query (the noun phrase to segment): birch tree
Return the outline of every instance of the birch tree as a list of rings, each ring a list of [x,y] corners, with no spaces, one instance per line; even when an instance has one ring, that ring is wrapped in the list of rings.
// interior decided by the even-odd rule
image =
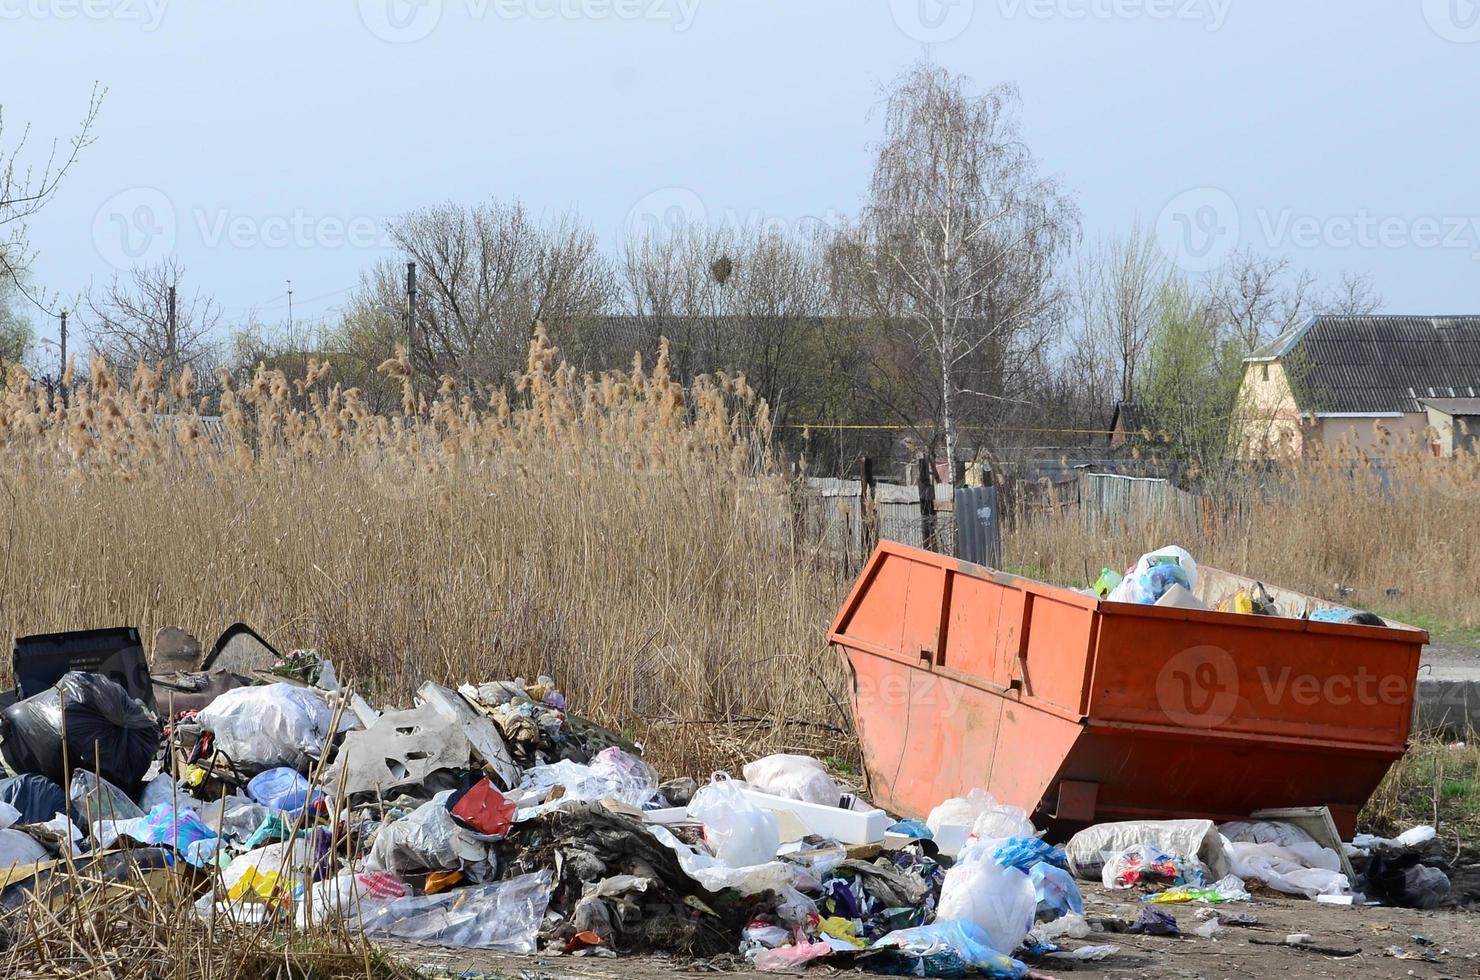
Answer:
[[[927,356],[935,386],[934,411],[947,465],[954,468],[959,449],[958,418],[966,400],[1010,400],[1004,382],[1042,351],[1062,297],[1055,278],[1057,260],[1078,234],[1078,209],[1052,178],[1043,176],[1019,129],[1017,88],[1001,84],[979,97],[968,92],[966,80],[936,67],[921,64],[899,79],[887,93],[881,142],[863,217],[845,245],[855,270],[848,283],[870,298],[877,314],[899,327],[905,340]],[[969,387],[969,379],[1000,379],[984,387]],[[991,370],[981,370],[980,357],[994,358]]]

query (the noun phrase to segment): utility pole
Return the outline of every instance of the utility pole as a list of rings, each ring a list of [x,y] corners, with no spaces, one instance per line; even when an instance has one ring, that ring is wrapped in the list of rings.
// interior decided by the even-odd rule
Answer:
[[[406,283],[408,303],[408,331],[407,335],[408,359],[415,342],[416,318],[416,274],[417,266],[415,261],[407,261],[407,276]]]
[[[294,345],[293,326],[293,292],[291,279],[287,279],[287,286],[288,314],[288,324],[287,322],[289,349],[292,349]]]
[[[60,398],[65,407],[68,403],[67,386],[63,380],[67,371],[67,345],[68,329],[67,325],[68,311],[64,309],[60,311],[60,359],[61,363],[58,377]]]

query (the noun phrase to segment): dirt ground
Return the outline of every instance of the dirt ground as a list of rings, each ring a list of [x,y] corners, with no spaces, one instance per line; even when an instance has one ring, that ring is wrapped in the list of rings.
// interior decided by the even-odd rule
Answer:
[[[1082,941],[1065,941],[1065,948],[1110,943],[1121,949],[1100,963],[1083,963],[1048,960],[1033,964],[1036,977],[1129,978],[1264,980],[1280,977],[1456,978],[1480,976],[1480,913],[1456,911],[1427,912],[1392,908],[1329,906],[1295,899],[1256,897],[1250,901],[1221,907],[1231,912],[1253,914],[1261,924],[1252,928],[1223,927],[1213,939],[1150,937],[1128,934],[1096,934]],[[513,956],[401,946],[395,950],[415,967],[431,967],[428,976],[510,978],[514,980],[606,980],[725,974],[737,978],[767,976],[741,970],[744,960],[680,961],[655,957],[590,958],[551,956]],[[1085,888],[1086,914],[1091,920],[1115,918],[1134,922],[1141,904],[1128,895]],[[1186,933],[1203,923],[1196,915],[1206,905],[1167,905]],[[1293,933],[1310,933],[1312,946],[1349,955],[1258,943],[1279,943]],[[823,964],[810,968],[808,976],[830,977],[857,972]],[[1386,952],[1391,946],[1432,956],[1435,962],[1398,958]]]

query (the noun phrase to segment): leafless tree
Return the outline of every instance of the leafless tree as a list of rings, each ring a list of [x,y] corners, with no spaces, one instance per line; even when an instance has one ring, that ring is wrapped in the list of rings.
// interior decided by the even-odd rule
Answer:
[[[607,311],[614,292],[614,277],[594,235],[569,214],[544,227],[534,221],[520,204],[492,203],[466,207],[448,204],[407,214],[390,224],[391,237],[418,266],[418,299],[412,356],[418,373],[450,375],[466,383],[501,381],[522,365],[534,324],[543,321],[558,340],[563,332]],[[374,273],[373,286],[356,300],[379,308],[391,303],[392,268],[387,265]],[[394,305],[406,304],[402,290]]]
[[[948,465],[954,465],[958,450],[957,419],[963,397],[999,400],[1011,397],[1005,386],[1047,341],[1061,297],[1055,278],[1057,259],[1078,233],[1078,210],[1053,179],[1042,176],[1021,135],[1017,118],[1017,89],[1002,84],[982,96],[969,95],[963,78],[923,64],[904,75],[886,95],[884,138],[879,150],[867,206],[843,253],[857,272],[843,280],[863,292],[879,315],[901,325],[907,341],[927,356],[937,395],[934,406]]]
[[[1141,366],[1157,320],[1159,297],[1170,273],[1153,236],[1145,234],[1139,225],[1134,225],[1126,237],[1103,240],[1081,258],[1077,272],[1075,299],[1076,326],[1072,346],[1075,362],[1091,386],[1098,387],[1109,381],[1115,400],[1126,402],[1134,400]]]
[[[1301,325],[1315,314],[1369,314],[1384,305],[1370,276],[1345,273],[1337,287],[1323,292],[1316,277],[1307,270],[1295,270],[1288,259],[1260,255],[1251,249],[1239,250],[1204,284],[1211,316],[1221,339],[1233,341],[1243,354]]]
[[[126,279],[116,274],[106,289],[90,292],[87,298],[88,319],[84,330],[93,349],[119,371],[127,372],[141,361],[163,368],[171,378],[188,366],[196,377],[205,381],[214,362],[210,342],[221,322],[221,309],[211,297],[197,290],[187,297],[180,288],[185,271],[177,259],[170,258],[155,264],[135,267]]]
[[[27,222],[53,198],[66,175],[95,137],[94,130],[105,91],[95,85],[76,135],[65,141],[53,140],[43,160],[28,162],[24,160],[31,127],[24,126],[15,145],[7,150],[0,141],[0,275],[33,304],[50,313],[43,298],[34,292],[23,274],[32,257],[27,235]],[[0,140],[4,139],[6,119],[0,106]]]
[[[660,336],[668,338],[675,372],[683,383],[696,375],[729,366],[732,339],[724,319],[725,291],[730,278],[716,275],[716,265],[728,257],[733,275],[736,244],[730,230],[697,225],[686,225],[632,237],[623,242],[619,264],[624,315],[613,323],[601,355],[609,359],[630,357],[633,351],[655,351]]]

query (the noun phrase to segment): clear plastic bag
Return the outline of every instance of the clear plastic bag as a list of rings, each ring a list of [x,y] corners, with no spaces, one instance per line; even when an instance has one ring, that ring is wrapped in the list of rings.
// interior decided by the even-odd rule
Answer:
[[[259,774],[248,782],[247,791],[251,798],[263,806],[279,810],[298,812],[323,797],[321,793],[312,787],[307,779],[295,769],[278,767]]]
[[[69,793],[73,811],[77,816],[84,830],[103,820],[131,820],[143,817],[146,811],[137,805],[121,790],[109,782],[86,770],[80,770],[73,773]]]
[[[753,789],[779,797],[833,807],[837,806],[841,797],[841,791],[820,761],[807,756],[788,754],[774,754],[746,764],[743,770],[744,779]]]
[[[589,766],[566,760],[533,767],[525,771],[514,794],[521,804],[516,820],[521,822],[533,819],[573,801],[589,801],[614,800],[640,809],[657,795],[659,782],[656,772],[648,764],[616,747],[611,747],[596,755]],[[562,789],[561,795],[553,801],[546,802],[556,785]]]
[[[1198,860],[1207,871],[1206,878],[1220,878],[1230,871],[1224,839],[1212,820],[1131,821],[1098,824],[1076,834],[1064,848],[1069,871],[1081,880],[1100,880],[1105,862],[1139,844],[1150,844],[1179,858]]]
[[[764,864],[773,861],[780,844],[779,826],[773,814],[756,806],[745,797],[739,786],[724,773],[716,773],[709,784],[699,790],[687,808],[688,815],[704,825],[705,842],[718,859],[734,869]]]
[[[1038,833],[1022,808],[998,803],[988,790],[973,789],[966,796],[949,799],[936,806],[927,817],[926,826],[936,835],[944,825],[970,828],[971,836],[983,841],[1000,841],[1016,837],[1031,838]]]
[[[1127,889],[1139,885],[1156,884],[1200,888],[1205,880],[1201,863],[1148,844],[1138,844],[1113,857],[1104,864],[1101,875],[1102,885],[1108,889]]]
[[[539,928],[548,908],[552,887],[552,874],[548,869],[501,882],[457,889],[430,896],[408,897],[375,904],[362,900],[361,913],[365,934],[374,938],[461,948],[474,948],[525,954],[535,952]]]
[[[946,873],[937,909],[937,919],[941,921],[962,920],[973,923],[986,932],[994,949],[1009,952],[1016,950],[1034,924],[1038,896],[1029,875],[1015,868],[1006,868],[989,859],[955,865]]]
[[[770,891],[800,899],[804,898],[790,886],[798,879],[801,869],[789,863],[774,860],[761,864],[736,868],[728,865],[720,859],[686,844],[661,825],[651,824],[647,829],[661,843],[674,851],[684,872],[708,891],[715,892],[732,889],[745,896],[755,895]]]
[[[789,945],[759,951],[753,958],[752,964],[757,970],[765,972],[793,972],[803,970],[813,961],[825,958],[833,952],[833,947],[826,942],[819,942]]]

